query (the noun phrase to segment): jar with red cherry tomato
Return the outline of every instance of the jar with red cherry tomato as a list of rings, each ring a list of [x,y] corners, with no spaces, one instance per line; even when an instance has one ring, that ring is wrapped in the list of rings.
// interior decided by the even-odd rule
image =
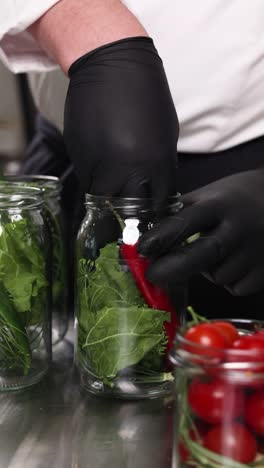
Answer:
[[[172,467],[177,468],[190,467],[225,468],[264,467],[264,322],[247,320],[205,321],[199,317],[177,333],[174,349],[171,353],[171,361],[175,367],[176,403],[174,446]]]

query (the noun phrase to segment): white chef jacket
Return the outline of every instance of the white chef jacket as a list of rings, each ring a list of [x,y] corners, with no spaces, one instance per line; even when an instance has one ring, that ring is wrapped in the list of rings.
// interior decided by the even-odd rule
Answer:
[[[179,118],[180,126],[179,150],[183,152],[213,152],[225,149],[264,135],[264,0],[122,0],[138,18],[153,39],[163,60],[173,98]],[[35,72],[31,78],[35,97],[42,113],[55,123],[58,127],[62,128],[63,105],[68,81],[59,71],[51,72],[56,66],[38,46],[25,30],[33,22],[59,0],[3,0],[0,7],[0,57],[9,68],[15,72]]]

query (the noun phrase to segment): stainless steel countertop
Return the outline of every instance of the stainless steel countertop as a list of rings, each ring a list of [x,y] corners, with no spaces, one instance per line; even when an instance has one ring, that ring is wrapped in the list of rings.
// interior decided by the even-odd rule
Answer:
[[[173,405],[171,399],[151,400],[143,400],[135,402],[125,402],[114,400],[106,400],[80,391],[76,374],[72,367],[73,347],[71,337],[55,347],[53,366],[49,376],[36,386],[23,392],[4,394],[0,394],[0,468],[171,468],[171,458]]]

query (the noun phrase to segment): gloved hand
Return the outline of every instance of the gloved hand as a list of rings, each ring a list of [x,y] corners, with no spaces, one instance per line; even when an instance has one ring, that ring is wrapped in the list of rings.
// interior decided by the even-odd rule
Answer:
[[[218,285],[222,285],[235,295],[247,295],[264,289],[264,169],[259,169],[234,175],[224,178],[192,192],[182,197],[184,208],[174,217],[166,219],[147,233],[142,236],[139,243],[139,252],[144,255],[151,256],[153,260],[148,272],[148,279],[158,284],[169,283],[181,283],[197,273],[205,272],[206,276]],[[202,237],[188,245],[181,244],[189,237],[200,231]]]
[[[123,40],[103,46],[77,60],[69,69],[70,82],[65,105],[64,137],[68,153],[73,162],[83,189],[95,195],[153,196],[156,202],[162,202],[169,194],[174,193],[174,179],[177,153],[178,121],[162,62],[150,38],[137,37]]]

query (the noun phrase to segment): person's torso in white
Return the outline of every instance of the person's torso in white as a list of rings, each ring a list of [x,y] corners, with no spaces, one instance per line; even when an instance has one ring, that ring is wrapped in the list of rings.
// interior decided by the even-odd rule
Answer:
[[[134,13],[145,27],[152,38],[163,60],[174,102],[179,116],[180,126],[179,150],[183,152],[213,152],[225,149],[255,138],[264,134],[264,0],[122,0],[125,5]],[[58,73],[49,75],[50,98],[47,102],[47,90],[44,84],[39,89],[38,95],[41,109],[47,117],[59,115],[50,109],[56,105],[60,107],[62,116],[64,93],[56,100]],[[53,121],[60,126],[62,119],[57,117]]]
[[[134,12],[154,39],[159,52],[163,60],[171,91],[178,113],[180,124],[179,150],[186,152],[214,152],[231,147],[264,134],[264,0],[123,0],[129,9]]]

